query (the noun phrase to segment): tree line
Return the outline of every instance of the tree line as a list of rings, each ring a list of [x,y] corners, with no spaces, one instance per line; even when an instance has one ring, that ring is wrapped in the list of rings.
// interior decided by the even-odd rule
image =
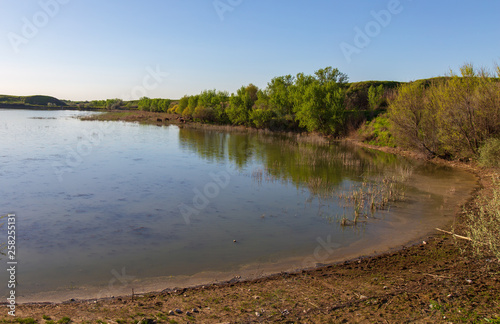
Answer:
[[[242,87],[230,95],[226,92],[211,90],[206,90],[195,96],[185,96],[176,104],[169,108],[168,112],[180,114],[203,122],[238,125],[276,130],[317,132],[327,135],[338,135],[345,131],[347,125],[363,116],[362,111],[376,110],[384,105],[385,101],[384,97],[385,93],[384,84],[379,82],[375,85],[366,82],[363,93],[365,98],[354,90],[350,91],[353,84],[349,84],[347,75],[332,67],[328,67],[316,71],[313,76],[300,73],[295,76],[288,75],[273,78],[263,90],[252,84]],[[388,87],[395,87],[392,82]],[[371,85],[366,89],[367,84]]]
[[[335,68],[329,67],[317,70],[313,75],[302,74],[274,77],[263,90],[252,84],[239,88],[235,93],[213,90],[206,90],[197,95],[185,96],[179,100],[142,98],[137,101],[127,103],[127,108],[137,108],[144,111],[173,113],[205,123],[237,125],[275,130],[316,132],[324,135],[339,136],[355,132],[364,124],[360,131],[361,137],[373,144],[405,147],[439,157],[465,159],[479,156],[484,147],[491,148],[500,147],[500,67],[494,74],[483,69],[475,69],[472,64],[465,64],[458,74],[406,83],[386,81],[373,81],[348,83],[348,76]],[[119,98],[90,102],[92,106],[110,109],[125,106]]]

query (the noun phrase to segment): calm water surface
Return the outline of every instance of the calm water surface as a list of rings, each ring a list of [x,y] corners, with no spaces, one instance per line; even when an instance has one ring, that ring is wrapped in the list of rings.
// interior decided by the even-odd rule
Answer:
[[[87,112],[54,111],[0,110],[0,214],[15,213],[17,217],[17,293],[20,300],[56,300],[60,298],[102,297],[116,294],[118,290],[163,289],[180,278],[195,276],[212,282],[218,272],[233,275],[260,275],[267,268],[290,270],[335,260],[345,255],[368,253],[406,243],[424,235],[435,227],[449,221],[458,202],[466,196],[476,181],[464,172],[409,161],[392,155],[341,145],[323,145],[275,136],[198,130],[174,127],[160,127],[121,123],[80,121],[74,117],[91,114]],[[337,221],[341,215],[352,216],[353,210],[338,197],[368,182],[396,174],[402,169],[413,171],[406,190],[406,200],[368,217],[365,223],[354,228],[342,228]],[[6,284],[0,283],[2,295],[7,295]],[[4,225],[0,236],[5,242],[6,230]],[[3,270],[1,283],[8,280]],[[55,291],[59,297],[47,294]]]

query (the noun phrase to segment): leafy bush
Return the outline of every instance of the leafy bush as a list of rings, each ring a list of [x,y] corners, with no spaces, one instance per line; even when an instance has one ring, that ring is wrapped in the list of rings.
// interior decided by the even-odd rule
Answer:
[[[482,147],[480,148],[479,153],[479,161],[483,166],[500,168],[500,138],[491,138],[486,140]]]
[[[446,78],[436,79],[436,83],[427,84],[420,82],[414,82],[400,86],[397,96],[389,103],[389,116],[391,124],[391,130],[396,139],[397,144],[404,147],[425,152],[432,155],[462,159],[466,159],[479,156],[479,149],[485,141],[500,134],[500,84],[483,70],[475,70],[472,65],[466,64],[461,69],[461,76],[456,75]]]
[[[271,119],[273,118],[275,114],[271,110],[259,109],[254,109],[250,114],[250,118],[252,122],[255,126],[257,128],[269,128]]]
[[[186,107],[182,112],[182,116],[187,117],[191,117],[192,115],[189,107]]]
[[[363,141],[369,144],[373,145],[382,146],[395,147],[395,141],[390,131],[390,122],[387,115],[383,114],[374,119],[370,122],[367,123],[359,129],[358,133],[361,137]]]
[[[195,118],[205,122],[211,122],[215,121],[215,116],[214,111],[212,108],[201,106],[197,106],[199,107],[196,107],[193,114],[193,118]]]

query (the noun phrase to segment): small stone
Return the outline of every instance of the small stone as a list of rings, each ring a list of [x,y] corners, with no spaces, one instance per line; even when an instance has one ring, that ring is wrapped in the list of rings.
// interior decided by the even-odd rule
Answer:
[[[177,314],[181,314],[184,312],[180,309],[176,309],[175,311]]]
[[[255,312],[255,314],[258,318],[259,317],[262,315],[258,312]]]
[[[423,241],[422,244],[425,245],[428,243],[425,241]]]
[[[289,309],[285,309],[284,311],[283,309],[282,315],[285,316],[289,315],[291,313],[287,310]]]
[[[192,311],[194,313],[199,313],[199,310],[197,308],[193,308]]]
[[[385,290],[389,288],[386,286],[383,287],[384,291]]]
[[[472,280],[468,279],[465,281],[469,284],[472,284],[474,282]]]
[[[193,314],[191,312],[187,311],[186,314],[186,316],[192,316]]]
[[[254,295],[253,298],[257,300],[260,299],[260,296]]]
[[[168,312],[168,315],[172,316],[175,315],[175,312],[171,310]]]
[[[237,241],[235,240],[233,240],[233,243],[237,243]]]

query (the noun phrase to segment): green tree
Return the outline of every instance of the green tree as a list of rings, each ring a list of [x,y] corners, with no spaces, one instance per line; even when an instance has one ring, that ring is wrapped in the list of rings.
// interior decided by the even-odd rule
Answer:
[[[296,83],[294,89],[294,95],[296,118],[300,126],[311,132],[317,131],[326,134],[338,134],[343,126],[345,110],[343,105],[345,96],[344,86],[347,80],[347,76],[338,70],[331,67],[319,70],[315,72],[315,77],[298,74]]]
[[[250,121],[250,114],[255,101],[252,98],[257,96],[255,91],[255,96],[254,95],[254,91],[255,87],[251,84],[246,87],[242,87],[237,90],[237,94],[232,94],[229,100],[229,106],[226,112],[232,124],[237,125],[248,125]]]
[[[390,103],[389,108],[390,129],[395,138],[397,145],[408,148],[426,152],[432,155],[441,155],[438,137],[438,131],[436,123],[436,114],[425,94],[426,91],[422,83],[412,82],[410,83],[401,85],[398,89],[397,95],[394,100]]]
[[[138,103],[138,109],[145,111],[150,111],[151,101],[151,99],[147,97],[141,97]]]
[[[294,78],[290,75],[283,76],[274,78],[268,83],[267,88],[267,93],[269,97],[269,104],[272,110],[280,117],[293,114],[293,99],[291,91],[294,83]]]
[[[187,108],[189,101],[189,96],[183,96],[179,101],[178,107],[176,111],[177,114],[182,114],[185,109]]]

